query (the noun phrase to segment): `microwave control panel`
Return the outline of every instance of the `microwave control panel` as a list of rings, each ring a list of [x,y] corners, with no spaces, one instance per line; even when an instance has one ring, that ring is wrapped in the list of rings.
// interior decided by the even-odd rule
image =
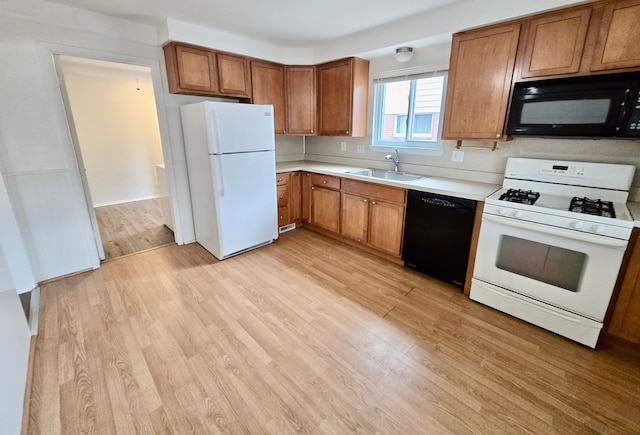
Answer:
[[[640,137],[640,90],[636,95],[632,103],[630,114],[627,124],[627,135],[632,136],[636,136]]]

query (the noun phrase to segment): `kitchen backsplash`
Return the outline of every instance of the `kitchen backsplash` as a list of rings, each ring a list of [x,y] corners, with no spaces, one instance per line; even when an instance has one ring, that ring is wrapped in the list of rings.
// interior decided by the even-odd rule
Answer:
[[[500,184],[503,178],[507,157],[521,157],[629,164],[633,164],[637,167],[629,200],[640,201],[640,140],[613,140],[518,138],[508,142],[499,143],[497,151],[464,149],[464,162],[452,162],[452,153],[455,149],[455,141],[444,141],[442,156],[430,156],[404,153],[400,150],[400,170],[419,174],[462,179],[472,181]],[[306,142],[303,147],[303,139],[299,137],[280,137],[276,138],[276,152],[278,161],[286,161],[299,160],[302,155],[307,160],[349,165],[359,167],[392,168],[392,163],[384,159],[384,155],[392,151],[383,152],[371,150],[371,136],[359,138],[339,137],[305,137]],[[468,141],[463,145],[489,145],[485,142],[476,142]],[[364,153],[357,153],[357,145],[364,145]],[[341,142],[346,142],[347,151],[341,151]]]

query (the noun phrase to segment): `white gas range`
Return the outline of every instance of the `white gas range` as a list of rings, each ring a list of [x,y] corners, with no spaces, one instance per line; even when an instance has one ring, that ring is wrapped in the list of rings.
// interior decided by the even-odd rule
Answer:
[[[635,170],[635,166],[533,159],[511,158],[507,164],[502,188],[487,199],[485,204],[470,295],[472,299],[589,346],[595,347],[633,226],[633,219],[626,205],[629,191]]]

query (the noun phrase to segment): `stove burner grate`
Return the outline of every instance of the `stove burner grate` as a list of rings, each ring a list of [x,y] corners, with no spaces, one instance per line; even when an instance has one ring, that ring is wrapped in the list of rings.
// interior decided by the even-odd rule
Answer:
[[[515,189],[508,189],[508,191],[502,194],[498,199],[501,200],[518,203],[533,205],[540,195],[540,193],[529,190]]]
[[[581,198],[577,197],[573,197],[569,207],[569,211],[580,213],[612,218],[616,218],[614,207],[612,201],[603,201],[599,199],[593,200],[586,197]]]

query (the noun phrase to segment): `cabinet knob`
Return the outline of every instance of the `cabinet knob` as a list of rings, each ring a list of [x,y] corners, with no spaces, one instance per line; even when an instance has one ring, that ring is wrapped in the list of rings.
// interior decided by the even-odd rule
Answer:
[[[283,199],[283,195],[280,195],[279,198],[282,199]]]
[[[363,202],[366,203],[369,201],[366,199],[364,199]]]
[[[311,190],[315,190],[315,187],[311,187]]]
[[[314,133],[314,130],[309,131],[312,133]]]
[[[345,134],[349,134],[349,133],[348,129],[345,133]]]
[[[501,137],[501,134],[497,133],[499,134],[495,134],[497,135],[494,137],[499,138]]]
[[[327,184],[327,180],[323,180],[323,184]]]
[[[284,180],[280,178],[276,180],[278,181],[276,182],[281,182]]]
[[[310,173],[306,173],[306,176],[309,177],[310,175]]]
[[[373,205],[377,204],[376,203],[375,199],[374,201],[371,201],[372,206]]]

